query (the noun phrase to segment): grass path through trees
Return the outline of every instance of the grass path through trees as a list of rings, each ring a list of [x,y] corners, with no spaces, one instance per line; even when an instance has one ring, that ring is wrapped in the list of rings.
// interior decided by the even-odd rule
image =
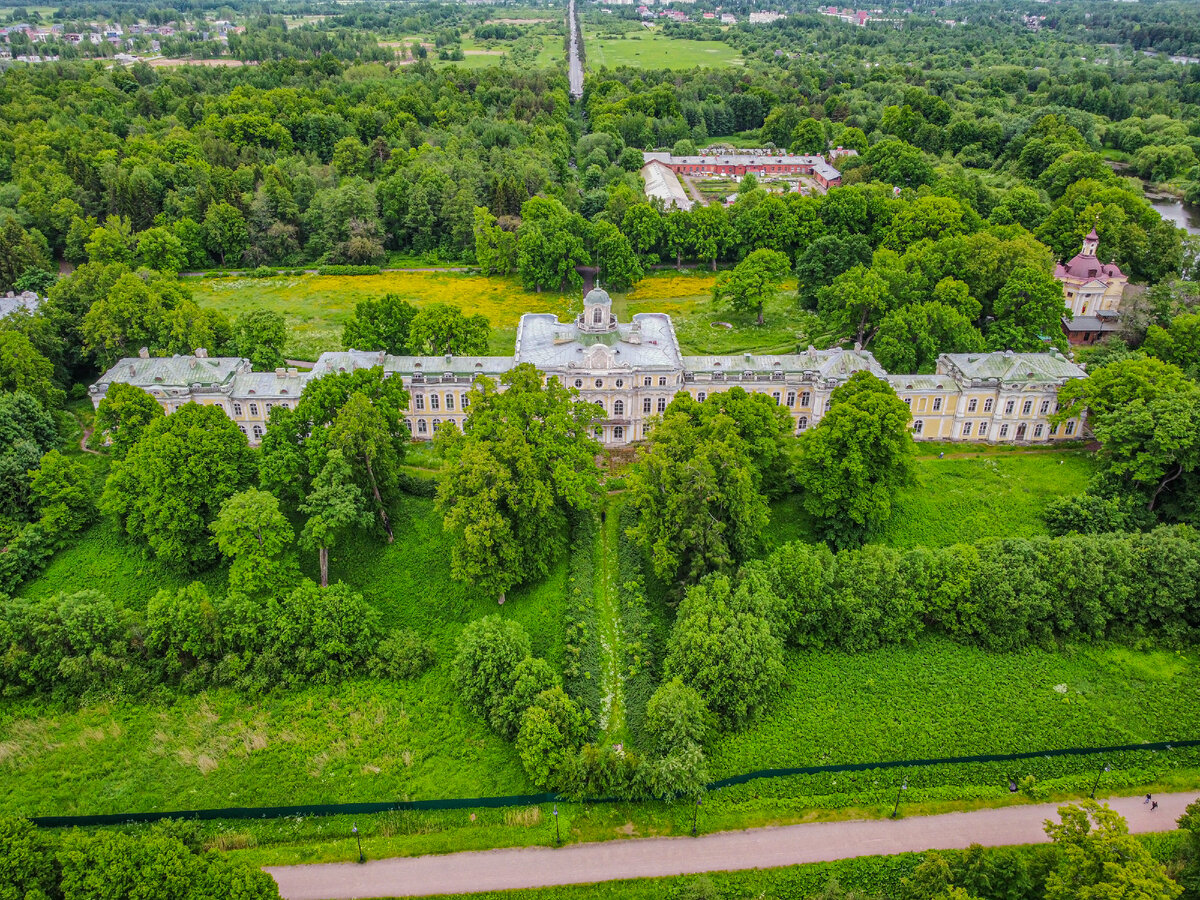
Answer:
[[[624,687],[622,674],[620,622],[616,580],[618,567],[615,555],[618,542],[619,517],[606,501],[606,514],[601,526],[598,553],[595,603],[602,655],[603,701],[601,726],[605,739],[613,743],[624,742],[627,738],[625,723]]]

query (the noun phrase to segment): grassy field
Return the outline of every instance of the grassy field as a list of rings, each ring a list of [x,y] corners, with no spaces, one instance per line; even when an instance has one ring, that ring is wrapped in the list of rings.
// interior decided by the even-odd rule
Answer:
[[[1045,533],[1040,514],[1050,500],[1082,491],[1098,467],[1093,454],[1083,451],[1019,453],[982,450],[971,455],[942,459],[921,454],[914,459],[914,481],[902,489],[896,501],[891,522],[875,541],[895,547],[940,546],[989,538],[1026,537]],[[795,540],[815,540],[815,532],[797,494],[773,503],[772,520],[766,536],[769,547]],[[968,448],[947,445],[950,452],[963,452]]]
[[[534,652],[561,667],[565,564],[558,565],[546,581],[512,592],[503,608],[449,579],[448,540],[430,501],[406,499],[392,513],[398,541],[390,547],[366,536],[333,557],[331,577],[349,582],[381,610],[386,625],[413,627],[434,641],[438,664],[417,680],[397,683],[364,680],[258,698],[219,689],[193,696],[164,691],[149,700],[130,701],[118,697],[90,698],[81,708],[48,706],[44,700],[0,701],[0,811],[31,814],[103,812],[518,793],[531,790],[513,749],[459,704],[448,672],[455,640],[463,624],[495,611],[521,622],[531,634]],[[158,587],[183,583],[125,548],[110,524],[94,526],[77,545],[60,553],[43,575],[24,588],[28,596],[95,587],[140,608]],[[303,559],[309,575],[315,560]]]
[[[573,294],[526,292],[514,278],[486,277],[460,272],[388,272],[370,276],[281,276],[261,279],[240,277],[187,279],[186,283],[199,305],[218,309],[233,317],[259,307],[279,312],[286,316],[292,339],[287,352],[291,358],[314,360],[322,351],[340,349],[342,327],[358,301],[392,292],[419,306],[435,303],[453,303],[469,313],[484,313],[492,323],[491,354],[511,355],[520,315],[529,312],[549,312],[565,318],[581,309],[581,299]],[[791,352],[810,343],[826,347],[829,339],[813,316],[798,311],[791,295],[786,293],[767,307],[765,326],[756,326],[753,316],[738,316],[711,303],[715,274],[706,270],[659,270],[650,274],[626,294],[613,292],[614,310],[623,321],[638,312],[664,312],[672,314],[684,354],[761,352],[768,353]],[[728,322],[733,328],[713,327],[712,322]]]
[[[703,41],[669,38],[656,31],[646,31],[619,38],[602,35],[586,29],[584,41],[588,68],[594,70],[604,67],[615,68],[621,66],[662,69],[688,69],[696,67],[719,67],[744,64],[738,52],[726,43],[715,41]]]
[[[502,355],[511,355],[518,319],[525,312],[551,312],[564,314],[582,301],[572,295],[526,293],[514,279],[485,277],[457,272],[386,272],[379,275],[357,276],[292,276],[258,279],[246,278],[188,279],[186,283],[201,306],[216,308],[233,317],[253,309],[266,308],[286,315],[292,340],[287,353],[293,358],[315,359],[319,352],[341,348],[341,329],[359,300],[395,293],[418,306],[436,303],[453,303],[470,314],[483,313],[493,325],[491,352]]]

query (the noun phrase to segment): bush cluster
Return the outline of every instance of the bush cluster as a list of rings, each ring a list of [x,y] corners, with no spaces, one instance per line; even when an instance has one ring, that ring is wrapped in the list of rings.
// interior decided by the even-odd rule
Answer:
[[[761,571],[780,600],[774,611],[785,636],[801,647],[834,647],[851,652],[870,650],[886,644],[911,642],[927,629],[943,633],[955,640],[997,651],[1009,651],[1032,645],[1048,645],[1060,638],[1097,640],[1126,635],[1152,635],[1179,640],[1200,624],[1200,534],[1187,526],[1172,526],[1145,533],[1118,533],[992,541],[933,549],[898,550],[874,545],[833,554],[822,545],[787,544],[762,563],[751,563],[742,572]]]
[[[7,650],[0,659],[0,687],[4,694],[47,693],[70,697],[101,690],[138,691],[163,680],[194,690],[210,685],[232,685],[242,689],[261,691],[308,682],[327,683],[368,671],[380,677],[413,677],[433,662],[429,646],[410,631],[382,632],[377,612],[358,595],[339,583],[323,590],[306,580],[288,594],[256,604],[234,593],[226,598],[211,598],[202,584],[196,582],[176,592],[159,591],[142,615],[93,591],[9,601],[0,611],[0,642]]]
[[[627,533],[637,522],[637,511],[633,505],[626,504],[621,507],[617,552],[617,588],[623,644],[625,714],[627,726],[637,746],[645,746],[647,741],[644,731],[647,705],[660,679],[660,650],[661,636],[648,608],[641,571],[642,551]]]
[[[493,615],[468,624],[460,635],[453,667],[454,680],[463,700],[501,736],[514,741],[528,775],[536,786],[579,798],[614,797],[633,799],[695,795],[706,779],[699,747],[709,716],[697,692],[676,682],[651,701],[652,714],[648,716],[662,732],[687,738],[667,751],[644,755],[625,747],[586,743],[592,716],[564,691],[560,680],[545,661],[531,655],[529,637],[518,623]],[[655,750],[670,743],[658,741]]]
[[[342,276],[377,275],[381,273],[381,267],[376,265],[328,265],[320,266],[317,271],[319,275]]]
[[[22,819],[0,818],[0,897],[51,900],[115,897],[172,898],[176,900],[201,900],[218,897],[259,900],[279,897],[278,887],[269,874],[216,852],[202,852],[194,825],[169,821],[159,823],[140,836],[103,830],[87,832],[76,829],[55,838]]]

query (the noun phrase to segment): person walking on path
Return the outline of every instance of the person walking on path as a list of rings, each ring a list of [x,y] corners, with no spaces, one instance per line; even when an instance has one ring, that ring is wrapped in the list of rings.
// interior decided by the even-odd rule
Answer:
[[[1143,806],[1148,804],[1151,803],[1152,797],[1151,793],[1147,793],[1143,802]]]

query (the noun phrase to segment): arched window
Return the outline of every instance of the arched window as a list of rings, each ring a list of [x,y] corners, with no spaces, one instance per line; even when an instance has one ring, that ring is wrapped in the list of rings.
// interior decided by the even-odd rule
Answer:
[[[422,435],[427,434],[427,424],[425,419],[419,419],[417,423],[417,433]]]
[[[624,439],[624,428],[621,426],[616,426],[614,429],[614,440],[620,441]]]
[[[258,425],[253,425],[253,439],[256,441],[260,441],[262,437],[263,433],[262,428]]]
[[[243,435],[247,435],[247,430],[245,426],[243,425],[238,426],[243,434]]]
[[[405,419],[405,426],[411,435],[412,429],[412,419]]]
[[[432,420],[432,429],[435,433],[437,431],[441,423],[441,419],[436,418]]]
[[[603,311],[602,307],[596,307],[594,311],[593,318],[594,324],[601,324],[602,322]]]
[[[798,424],[797,431],[800,432],[804,431],[808,426],[808,420],[807,416],[801,416],[798,420]]]
[[[922,434],[923,430],[923,420],[917,420],[914,421],[912,430],[914,434]]]
[[[614,416],[622,416],[624,413],[624,404],[622,400],[615,400],[613,408],[613,412]]]

